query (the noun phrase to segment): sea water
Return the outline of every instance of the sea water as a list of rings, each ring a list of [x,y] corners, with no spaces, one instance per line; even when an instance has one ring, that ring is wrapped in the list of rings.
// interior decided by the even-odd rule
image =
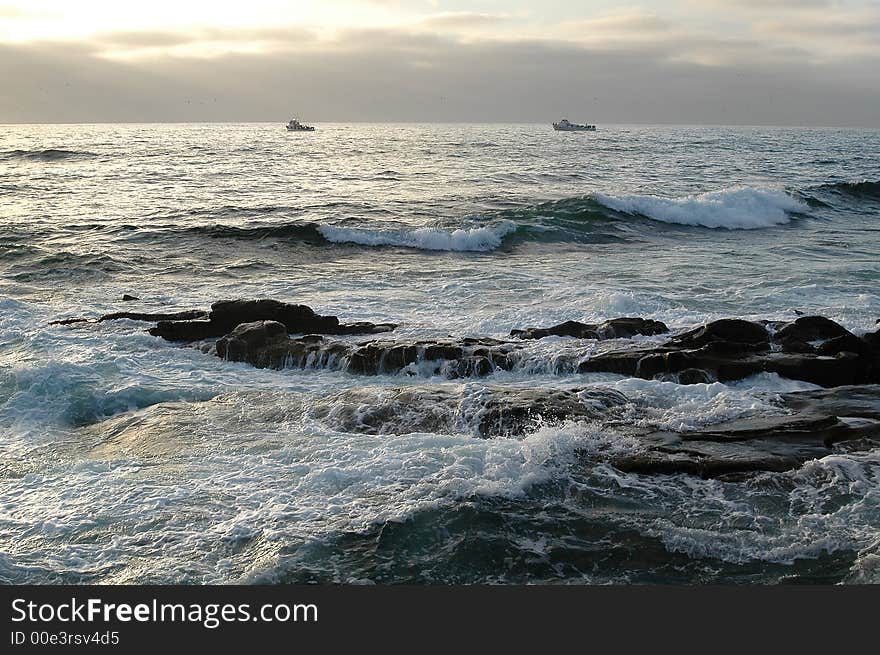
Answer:
[[[49,327],[50,320],[120,311],[171,311],[205,307],[218,299],[267,297],[304,304],[345,321],[399,322],[394,338],[506,336],[512,328],[637,315],[680,329],[721,317],[791,320],[800,312],[828,316],[858,334],[874,329],[880,310],[880,131],[723,127],[602,126],[594,133],[554,132],[549,125],[424,125],[318,124],[315,133],[289,133],[279,124],[5,126],[0,139],[0,577],[3,583],[251,583],[255,582],[464,583],[877,582],[880,578],[880,450],[835,452],[793,471],[729,481],[620,472],[610,458],[641,448],[629,431],[587,421],[539,424],[519,438],[479,439],[465,412],[492,388],[610,387],[629,397],[628,428],[687,430],[768,410],[779,394],[815,387],[766,374],[734,383],[685,385],[604,374],[579,375],[553,364],[573,340],[552,337],[528,344],[528,355],[516,369],[473,380],[446,380],[423,370],[364,378],[335,369],[259,370],[151,336],[135,320]],[[461,419],[446,433],[417,432],[407,427],[433,408],[426,401],[403,409],[380,435],[349,431],[316,404],[357,416],[366,397],[380,399],[402,387],[441,387],[461,395]]]

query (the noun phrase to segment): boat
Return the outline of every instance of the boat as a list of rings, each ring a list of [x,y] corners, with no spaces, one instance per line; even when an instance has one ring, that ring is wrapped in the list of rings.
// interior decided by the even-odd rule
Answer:
[[[286,125],[286,129],[289,131],[308,131],[310,132],[315,130],[315,127],[307,125],[301,123],[298,119],[294,118],[289,121]]]
[[[564,118],[557,122],[552,123],[554,130],[559,131],[596,131],[596,125],[572,123]]]

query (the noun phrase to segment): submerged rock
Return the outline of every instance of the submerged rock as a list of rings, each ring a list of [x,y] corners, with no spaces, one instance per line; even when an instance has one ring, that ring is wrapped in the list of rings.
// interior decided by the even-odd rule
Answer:
[[[568,336],[585,339],[606,339],[629,338],[635,335],[653,335],[665,333],[669,331],[664,323],[648,319],[624,317],[609,320],[599,324],[587,324],[574,321],[569,321],[547,328],[535,328],[515,329],[510,332],[510,336],[526,339],[539,339],[549,336]]]
[[[831,390],[799,392],[783,395],[780,409],[789,413],[784,415],[760,416],[733,420],[698,430],[683,432],[653,432],[639,436],[646,448],[642,451],[616,458],[613,464],[624,471],[651,474],[683,473],[705,477],[726,477],[757,472],[780,472],[794,469],[809,460],[829,455],[836,443],[851,442],[854,446],[877,447],[880,436],[880,385],[838,387]]]
[[[369,434],[403,434],[415,432],[470,433],[483,438],[519,436],[542,424],[573,420],[600,418],[611,409],[629,403],[625,395],[613,390],[580,388],[548,390],[514,389],[497,386],[490,386],[473,389],[461,386],[414,386],[399,388],[355,388],[317,400],[313,405],[311,415],[336,430]]]
[[[163,313],[125,312],[117,312],[103,315],[97,319],[75,318],[63,319],[49,322],[49,325],[66,325],[78,323],[98,323],[106,321],[126,319],[130,320],[148,322],[175,321],[186,321],[206,317],[207,313],[201,310],[188,310],[179,312]]]

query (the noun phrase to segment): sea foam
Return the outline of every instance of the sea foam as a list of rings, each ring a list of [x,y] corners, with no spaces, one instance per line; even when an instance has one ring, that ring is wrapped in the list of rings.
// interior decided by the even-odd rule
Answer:
[[[465,229],[446,230],[439,228],[426,227],[409,230],[386,230],[332,226],[321,226],[317,229],[327,240],[336,243],[352,243],[370,246],[394,246],[439,251],[463,251],[488,252],[499,248],[506,235],[516,230],[517,226],[512,221],[503,221],[495,225]]]
[[[652,195],[630,195],[618,196],[595,194],[595,199],[610,209],[628,214],[639,215],[658,221],[675,224],[730,229],[759,229],[789,223],[792,214],[807,211],[807,205],[780,190],[740,187],[677,198],[668,198]]]

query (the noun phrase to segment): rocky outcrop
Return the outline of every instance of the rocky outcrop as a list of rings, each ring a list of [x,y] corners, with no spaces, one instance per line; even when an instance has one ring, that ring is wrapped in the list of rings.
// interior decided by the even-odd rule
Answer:
[[[550,390],[514,389],[497,386],[482,387],[476,393],[463,387],[431,385],[396,388],[355,388],[314,401],[310,415],[336,430],[369,434],[402,434],[414,432],[471,433],[483,438],[519,436],[543,423],[600,418],[610,410],[628,403],[626,396],[614,390],[577,388]]]
[[[336,316],[323,316],[316,313],[308,306],[286,303],[270,299],[254,300],[234,300],[214,302],[209,313],[203,310],[191,310],[167,313],[119,312],[104,315],[96,319],[74,318],[53,321],[49,324],[67,325],[86,322],[90,323],[124,319],[157,323],[148,333],[171,341],[190,342],[220,338],[232,332],[238,325],[258,321],[273,321],[284,325],[289,334],[322,334],[345,335],[375,334],[395,330],[397,324],[377,324],[366,322],[341,324]]]
[[[449,378],[486,376],[497,370],[510,370],[522,359],[526,341],[552,335],[594,340],[627,339],[637,335],[655,335],[668,333],[667,325],[650,319],[628,317],[616,318],[597,325],[571,321],[547,328],[531,328],[510,331],[515,340],[504,341],[491,338],[423,341],[401,341],[379,340],[356,343],[325,337],[384,333],[396,329],[396,324],[341,323],[337,317],[319,315],[308,306],[265,299],[214,302],[209,313],[198,310],[170,313],[117,312],[88,322],[124,319],[156,322],[150,333],[170,341],[191,343],[216,340],[216,353],[223,358],[268,368],[333,366],[357,374],[395,373],[416,368],[429,375],[442,374]],[[764,371],[826,387],[880,383],[880,331],[859,337],[830,319],[819,316],[801,316],[792,322],[722,319],[672,336],[662,343],[634,343],[597,353],[595,344],[581,350],[569,347],[553,360],[552,370],[587,373],[602,372],[688,384],[738,380]],[[88,319],[66,319],[54,323],[71,324]]]
[[[676,336],[666,343],[655,347],[636,347],[606,352],[584,360],[579,366],[580,372],[610,372],[650,379],[677,376],[681,382],[710,380],[727,381],[741,379],[764,371],[826,387],[880,382],[880,350],[871,338],[859,338],[838,324],[823,317],[802,317],[791,323],[760,323],[735,319],[716,321]]]
[[[639,436],[645,450],[616,458],[613,464],[624,471],[651,474],[685,473],[708,478],[725,477],[729,479],[756,472],[782,472],[798,467],[807,461],[829,455],[835,446],[844,443],[852,449],[876,447],[880,436],[880,385],[868,385],[786,394],[782,397],[781,409],[789,414],[738,419],[689,432],[654,432]]]
[[[150,334],[172,341],[197,341],[206,339],[223,337],[233,331],[238,325],[260,321],[270,321],[284,325],[287,333],[296,334],[331,334],[335,335],[358,334],[371,334],[390,331],[396,328],[396,324],[376,324],[363,322],[343,325],[336,316],[324,316],[316,314],[309,306],[285,303],[270,299],[244,300],[221,301],[214,303],[206,320],[178,321],[161,321],[153,328],[149,330]]]
[[[569,353],[559,358],[560,366],[575,372],[605,372],[650,379],[668,380],[686,384],[738,380],[764,371],[828,387],[880,382],[880,352],[870,339],[859,338],[826,318],[821,321],[808,317],[791,323],[760,323],[736,319],[720,320],[676,335],[663,344],[647,346],[635,345],[598,354],[589,351]],[[407,369],[429,375],[442,374],[449,378],[485,376],[497,370],[511,370],[524,356],[524,344],[488,338],[426,341],[400,341],[382,340],[354,343],[328,339],[317,333],[289,339],[290,327],[278,321],[257,321],[238,325],[217,342],[216,354],[231,361],[243,361],[262,368],[331,366],[357,374],[393,374]],[[811,339],[818,334],[827,340]]]
[[[668,329],[664,323],[648,319],[623,317],[609,320],[599,324],[587,324],[574,321],[569,321],[547,328],[535,328],[515,329],[510,332],[510,336],[525,339],[539,339],[549,336],[565,336],[586,339],[593,339],[602,340],[607,339],[630,338],[636,335],[653,335],[667,333]]]
[[[106,321],[126,319],[130,320],[148,322],[171,321],[185,321],[196,319],[205,318],[208,314],[201,310],[187,310],[178,312],[164,313],[124,312],[119,312],[103,315],[96,319],[76,318],[63,319],[49,322],[49,325],[67,325],[79,323],[98,323]]]
[[[512,365],[516,345],[492,339],[466,339],[458,341],[413,341],[409,342],[377,341],[354,343],[332,340],[316,334],[290,339],[284,325],[275,321],[257,321],[239,325],[230,333],[216,342],[216,355],[230,361],[246,362],[260,368],[318,367],[343,369],[356,374],[373,375],[385,373],[392,374],[414,365],[424,365],[432,369],[427,374],[442,374],[449,378],[484,376],[499,368],[509,369]]]

